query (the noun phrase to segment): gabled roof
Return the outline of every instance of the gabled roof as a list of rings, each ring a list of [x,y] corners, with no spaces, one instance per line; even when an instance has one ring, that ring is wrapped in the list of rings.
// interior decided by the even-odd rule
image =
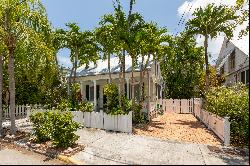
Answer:
[[[96,65],[95,67],[94,63],[90,63],[89,68],[87,69],[85,69],[86,64],[82,66],[77,69],[77,76],[84,76],[93,75],[104,74],[108,74],[108,59],[104,60],[101,60],[101,59],[97,61]],[[118,73],[120,70],[119,62],[119,58],[117,57],[111,57],[110,62],[111,73]],[[130,56],[126,54],[125,59],[125,72],[131,72],[132,68],[132,60]],[[135,67],[135,71],[140,71],[140,66],[142,59],[140,56],[138,59],[138,63],[139,65]],[[153,56],[150,56],[148,68],[150,69],[153,62]],[[144,60],[144,65],[146,61],[147,56]]]
[[[246,40],[246,38],[242,38],[242,39],[237,40],[239,39],[234,39],[230,40],[230,42],[240,49],[242,52],[249,56],[249,40]]]

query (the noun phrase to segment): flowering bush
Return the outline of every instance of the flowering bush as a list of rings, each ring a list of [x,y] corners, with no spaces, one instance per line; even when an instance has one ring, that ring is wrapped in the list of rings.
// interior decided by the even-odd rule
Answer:
[[[226,87],[224,86],[220,87],[212,88],[207,92],[205,94],[205,101],[204,108],[208,111],[216,114],[219,116],[223,117],[228,116],[231,123],[230,128],[231,142],[233,145],[240,146],[248,146],[249,144],[249,96],[248,87],[240,83],[234,86],[230,87]]]

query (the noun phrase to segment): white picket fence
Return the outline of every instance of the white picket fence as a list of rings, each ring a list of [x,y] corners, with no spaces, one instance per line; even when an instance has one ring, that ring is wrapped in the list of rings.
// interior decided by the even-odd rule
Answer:
[[[118,131],[130,133],[132,132],[132,112],[128,112],[130,113],[126,115],[110,115],[105,113],[101,110],[100,112],[84,112],[84,125],[87,127],[96,128],[114,131]]]
[[[193,99],[158,99],[158,100],[154,102],[150,102],[150,106],[148,115],[150,120],[157,117],[159,113],[159,111],[167,112],[184,113],[192,113],[193,111]],[[158,106],[159,104],[161,107],[162,108],[157,108]]]
[[[164,112],[168,112],[183,113],[192,113],[193,111],[193,99],[163,99],[162,105]]]
[[[21,118],[25,118],[27,115],[27,106],[25,105],[18,105],[17,107],[16,105],[15,112],[15,116],[17,119]],[[3,108],[3,118],[4,120],[9,119],[10,119],[10,108],[5,106]]]
[[[31,112],[34,112],[45,111],[47,110],[43,108],[46,107],[40,104],[36,104],[34,105],[17,105],[15,109],[15,117],[16,119],[25,118],[29,116]],[[10,119],[11,114],[10,111],[10,107],[4,106],[3,107],[3,119],[6,120]]]
[[[230,126],[229,117],[225,117],[223,118],[216,115],[212,113],[208,112],[203,109],[202,108],[202,103],[201,99],[195,99],[194,102],[194,110],[193,115],[198,119],[204,123],[207,127],[207,128],[212,130],[224,143],[226,146],[230,145]]]

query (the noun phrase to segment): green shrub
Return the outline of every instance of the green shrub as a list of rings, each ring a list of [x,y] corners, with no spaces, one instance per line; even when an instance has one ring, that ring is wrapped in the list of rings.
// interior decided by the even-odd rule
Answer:
[[[140,123],[145,123],[147,119],[145,114],[143,112],[142,114],[142,110],[141,112],[142,108],[141,104],[140,104],[136,102],[135,101],[133,115],[132,119],[133,123],[137,124]]]
[[[33,124],[34,135],[36,136],[36,141],[40,143],[41,142],[45,142],[51,139],[52,126],[51,113],[52,112],[38,112],[34,114],[32,114],[30,115],[30,119]]]
[[[83,112],[92,112],[94,109],[94,105],[91,103],[87,101],[84,101],[80,103],[79,106],[79,110]]]
[[[58,147],[64,147],[64,148],[68,147],[72,145],[78,140],[79,136],[75,134],[75,133],[80,126],[80,124],[76,122],[74,122],[72,118],[73,118],[72,113],[67,111],[68,112],[65,112],[57,111],[53,113],[52,118],[53,130],[51,134],[52,136],[52,143]]]
[[[104,96],[105,94],[107,98],[106,109],[104,109],[104,112],[108,113],[106,114],[111,114],[116,113],[114,112],[120,109],[119,106],[119,91],[117,85],[113,83],[109,83],[111,84],[106,84],[104,87]]]
[[[38,142],[44,142],[52,139],[52,143],[58,147],[68,147],[72,145],[76,142],[79,137],[75,134],[74,133],[80,126],[80,124],[76,122],[73,121],[73,117],[71,112],[67,111],[55,111],[38,112],[30,116],[31,122],[33,123],[34,129],[34,134],[36,137]]]
[[[66,111],[67,108],[69,108],[70,110],[71,106],[71,102],[67,99],[62,99],[58,106],[57,105],[57,109],[64,111]]]
[[[248,146],[249,144],[249,96],[248,87],[240,83],[232,87],[228,87],[222,86],[223,87],[212,88],[207,92],[205,94],[205,101],[204,108],[208,111],[216,114],[221,117],[223,117],[228,116],[231,123],[230,126],[230,131],[231,141],[232,145],[239,146]]]

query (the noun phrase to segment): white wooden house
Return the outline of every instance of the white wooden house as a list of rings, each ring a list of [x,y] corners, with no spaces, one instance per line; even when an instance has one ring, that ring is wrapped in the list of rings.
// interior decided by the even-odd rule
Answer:
[[[106,102],[106,98],[103,93],[103,89],[105,85],[109,82],[108,60],[98,60],[96,65],[93,63],[91,63],[88,69],[85,69],[85,64],[77,69],[77,75],[76,82],[80,83],[81,87],[81,91],[82,99],[85,99],[93,103],[96,111],[102,110],[105,102]],[[161,75],[160,66],[159,62],[156,61],[155,62],[151,56],[150,59],[149,64],[145,73],[145,77],[144,79],[146,83],[144,85],[145,89],[145,95],[147,96],[148,102],[156,101],[158,99],[162,98],[163,84],[163,80]],[[126,55],[125,58],[125,72],[126,70],[125,76],[126,80],[125,87],[125,93],[128,99],[131,99],[131,76],[132,60],[130,56]],[[120,69],[118,57],[111,57],[110,63],[111,69],[112,80],[115,84],[119,85],[119,73]],[[135,85],[135,97],[138,98],[139,96],[139,88],[140,72],[140,68],[137,66],[135,69],[134,75],[136,84]],[[141,58],[138,59],[138,64],[142,63],[141,62]]]
[[[225,83],[223,83],[227,86],[230,86],[238,82],[242,82],[243,83],[249,85],[249,41],[241,40],[229,40],[225,37],[220,51],[220,52],[219,56],[217,60],[216,65],[217,73],[225,76]]]

